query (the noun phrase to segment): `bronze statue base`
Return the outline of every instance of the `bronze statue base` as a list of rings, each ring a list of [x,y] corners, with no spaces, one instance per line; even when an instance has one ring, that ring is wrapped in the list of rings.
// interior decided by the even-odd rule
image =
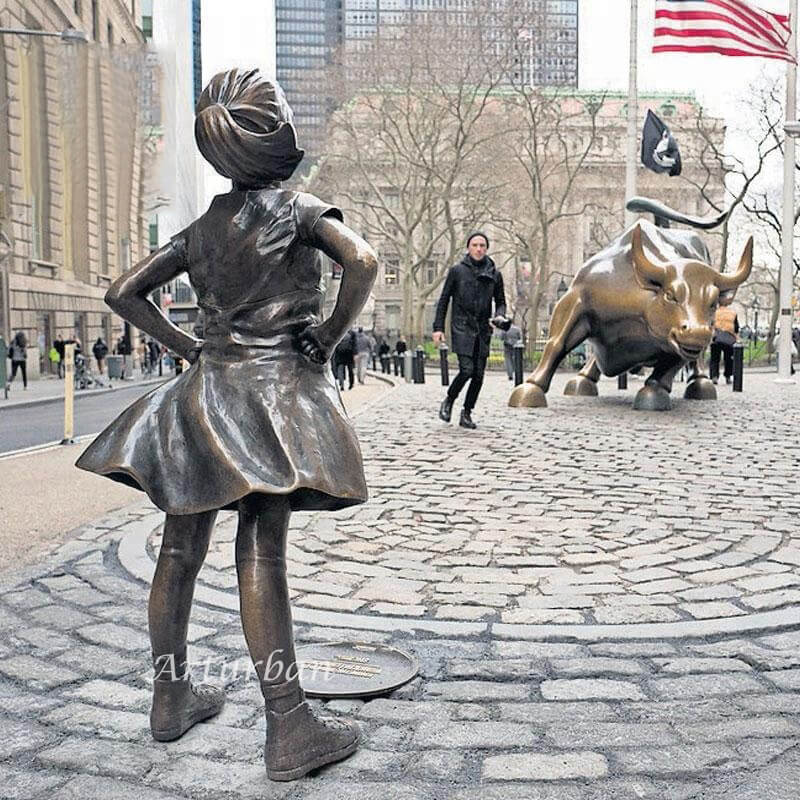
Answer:
[[[514,389],[509,399],[508,406],[516,408],[532,408],[547,407],[547,402],[545,393],[537,384],[531,383],[523,383]]]
[[[594,397],[598,396],[597,383],[584,376],[578,376],[569,380],[565,387],[564,392],[564,396],[575,396]]]
[[[661,385],[647,384],[639,390],[635,397],[633,406],[634,410],[651,411],[668,411],[672,408],[669,394]]]
[[[717,400],[717,395],[716,388],[710,379],[704,376],[697,376],[689,381],[685,389],[684,398],[692,400]]]

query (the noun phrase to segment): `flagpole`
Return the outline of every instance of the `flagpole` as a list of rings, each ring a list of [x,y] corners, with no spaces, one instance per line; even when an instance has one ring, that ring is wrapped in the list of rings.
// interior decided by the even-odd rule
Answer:
[[[792,317],[791,300],[794,268],[793,243],[795,222],[794,218],[795,160],[795,144],[797,112],[796,102],[797,84],[797,65],[795,61],[788,61],[787,66],[785,118],[786,122],[784,144],[783,207],[782,230],[782,254],[779,287],[778,383],[793,383],[791,376],[791,329]],[[797,41],[798,33],[797,0],[790,2],[792,31],[789,44],[789,52],[794,60],[797,56]]]
[[[638,17],[637,0],[631,0],[630,19],[630,44],[629,67],[629,79],[627,113],[627,141],[625,201],[636,195],[638,128],[637,124],[638,99],[637,84],[637,35]],[[625,228],[631,227],[636,218],[636,213],[625,210]]]

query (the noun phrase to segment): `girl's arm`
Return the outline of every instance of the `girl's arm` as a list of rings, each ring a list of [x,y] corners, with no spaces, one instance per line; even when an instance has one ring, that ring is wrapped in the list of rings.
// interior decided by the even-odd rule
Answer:
[[[122,275],[112,284],[105,296],[105,301],[114,311],[141,330],[191,362],[195,360],[202,342],[187,334],[170,321],[155,304],[149,296],[153,291],[185,271],[184,255],[171,243],[163,247]]]
[[[344,268],[336,304],[331,316],[319,325],[310,327],[300,335],[300,350],[312,360],[322,363],[328,359],[337,343],[352,326],[369,296],[377,274],[377,256],[370,245],[340,221],[330,216],[323,216],[314,225],[311,244]]]

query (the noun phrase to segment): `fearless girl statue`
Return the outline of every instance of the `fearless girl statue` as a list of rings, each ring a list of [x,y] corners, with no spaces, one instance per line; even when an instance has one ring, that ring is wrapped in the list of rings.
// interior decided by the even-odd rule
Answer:
[[[132,324],[190,362],[190,369],[136,401],[96,438],[76,465],[145,491],[167,517],[148,607],[154,678],[150,731],[159,742],[177,739],[193,725],[218,713],[225,702],[222,690],[191,682],[186,661],[188,623],[195,581],[207,551],[216,515],[221,508],[239,512],[235,551],[243,629],[266,705],[266,771],[272,780],[293,780],[320,766],[346,757],[357,748],[358,734],[355,724],[317,716],[305,700],[298,678],[285,560],[289,516],[294,510],[335,510],[366,501],[367,493],[358,441],[345,412],[328,361],[336,343],[352,326],[374,283],[377,261],[371,246],[345,225],[340,211],[311,195],[282,188],[305,154],[297,145],[292,113],[280,87],[255,71],[233,70],[216,75],[201,94],[196,108],[195,137],[201,153],[219,173],[233,180],[230,193],[215,196],[207,212],[156,252],[116,280],[105,297],[109,305]],[[171,323],[149,297],[152,292],[186,271],[206,320],[204,340],[197,340]],[[332,316],[322,321],[321,253],[343,266],[341,286]]]

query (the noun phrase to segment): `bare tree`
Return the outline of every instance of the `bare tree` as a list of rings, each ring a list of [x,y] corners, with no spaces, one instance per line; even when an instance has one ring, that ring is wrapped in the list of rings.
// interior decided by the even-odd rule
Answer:
[[[509,176],[496,167],[497,140],[506,134],[499,88],[509,85],[509,73],[519,69],[518,55],[510,44],[506,30],[513,16],[513,4],[500,10],[471,11],[455,19],[443,14],[421,14],[409,17],[392,38],[366,43],[356,52],[342,52],[337,80],[331,92],[339,107],[330,126],[328,153],[311,185],[338,196],[357,226],[379,250],[383,261],[396,271],[402,291],[403,329],[420,340],[424,332],[424,308],[441,284],[448,269],[463,253],[465,235],[488,219],[500,193],[507,191]],[[500,246],[492,252],[509,258]]]
[[[604,95],[584,99],[563,91],[534,88],[517,82],[505,99],[503,112],[508,121],[507,133],[503,140],[502,159],[513,179],[506,197],[504,228],[530,265],[529,284],[525,293],[527,304],[526,326],[529,332],[529,351],[532,359],[539,327],[539,311],[550,280],[554,250],[553,236],[558,227],[566,221],[583,217],[596,203],[577,197],[578,179],[597,143],[598,115],[604,103]]]
[[[773,298],[769,330],[768,346],[770,353],[778,318],[782,219],[781,167],[785,135],[782,128],[784,87],[763,74],[747,88],[741,102],[747,110],[729,131],[725,144],[721,143],[715,123],[707,120],[700,108],[695,122],[700,148],[693,158],[701,169],[700,178],[693,181],[704,200],[717,211],[727,204],[732,211],[722,229],[722,271],[726,269],[728,244],[738,249],[743,236],[752,233],[756,236],[758,251],[767,255],[756,262],[753,274],[743,294],[744,298],[771,294]],[[723,203],[717,202],[708,190],[709,176],[720,169],[727,171],[726,189]],[[796,224],[800,215],[800,198],[796,192],[794,218]],[[800,260],[794,257],[794,282],[800,275]],[[736,143],[738,155],[732,153],[732,140]]]

